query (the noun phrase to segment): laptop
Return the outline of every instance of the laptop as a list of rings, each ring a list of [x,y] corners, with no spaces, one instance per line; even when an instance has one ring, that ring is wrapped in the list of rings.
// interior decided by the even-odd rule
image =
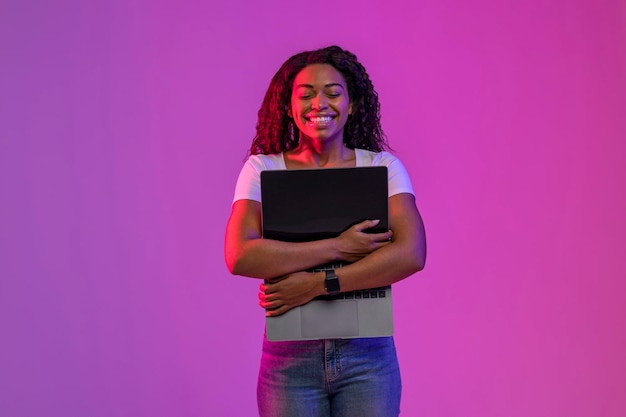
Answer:
[[[366,232],[379,233],[388,231],[388,190],[387,167],[377,167],[289,170],[271,170],[261,172],[262,218],[262,229],[264,238],[293,242],[301,242],[336,237],[353,225],[367,219],[380,219],[379,224]],[[348,338],[389,336],[393,334],[393,323],[391,286],[343,293],[336,296],[322,296],[279,316],[266,318],[266,337],[270,341],[293,340],[311,340],[331,338]],[[341,278],[342,262],[317,266],[312,271],[335,269]]]

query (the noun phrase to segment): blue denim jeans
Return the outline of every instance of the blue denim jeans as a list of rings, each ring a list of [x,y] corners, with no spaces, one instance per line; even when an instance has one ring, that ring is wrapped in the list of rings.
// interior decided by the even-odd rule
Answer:
[[[401,380],[393,337],[380,338],[346,339],[335,339],[307,341],[272,342],[265,339],[263,343],[263,351],[257,389],[257,395],[260,417],[397,417],[399,413],[401,390]]]

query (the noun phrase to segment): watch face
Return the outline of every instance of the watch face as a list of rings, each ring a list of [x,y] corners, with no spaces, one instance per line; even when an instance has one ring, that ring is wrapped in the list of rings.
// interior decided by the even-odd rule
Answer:
[[[335,271],[326,271],[325,286],[327,293],[332,294],[334,294],[340,292],[340,287],[339,280],[337,276],[334,272]]]

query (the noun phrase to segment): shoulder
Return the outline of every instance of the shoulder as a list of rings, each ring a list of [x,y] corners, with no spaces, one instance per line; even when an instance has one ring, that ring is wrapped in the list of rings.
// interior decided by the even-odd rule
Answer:
[[[241,170],[236,184],[233,202],[239,200],[246,199],[261,202],[260,177],[260,172],[267,170],[278,170],[285,169],[284,159],[282,154],[260,155],[251,155],[246,161]]]
[[[390,167],[397,164],[402,166],[402,163],[398,157],[387,151],[375,152],[363,149],[358,149],[358,148],[354,150],[357,155],[357,164],[360,166],[385,166]]]
[[[376,152],[360,149],[355,149],[357,156],[357,166],[386,166],[388,170],[389,186],[389,194],[390,196],[402,193],[414,194],[413,188],[407,171],[404,165],[399,158],[387,151]]]
[[[282,152],[277,154],[271,154],[265,155],[263,154],[251,155],[246,162],[246,165],[256,168],[257,171],[260,172],[264,170],[270,170],[285,169],[284,161]]]

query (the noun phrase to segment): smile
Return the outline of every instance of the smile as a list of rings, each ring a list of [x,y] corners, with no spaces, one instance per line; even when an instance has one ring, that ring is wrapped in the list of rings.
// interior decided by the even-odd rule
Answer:
[[[307,126],[316,129],[325,129],[331,127],[334,122],[335,116],[328,116],[320,116],[306,117],[307,122]]]
[[[307,119],[311,122],[316,123],[327,123],[329,122],[334,118],[330,116],[318,116],[316,117],[310,117]]]

